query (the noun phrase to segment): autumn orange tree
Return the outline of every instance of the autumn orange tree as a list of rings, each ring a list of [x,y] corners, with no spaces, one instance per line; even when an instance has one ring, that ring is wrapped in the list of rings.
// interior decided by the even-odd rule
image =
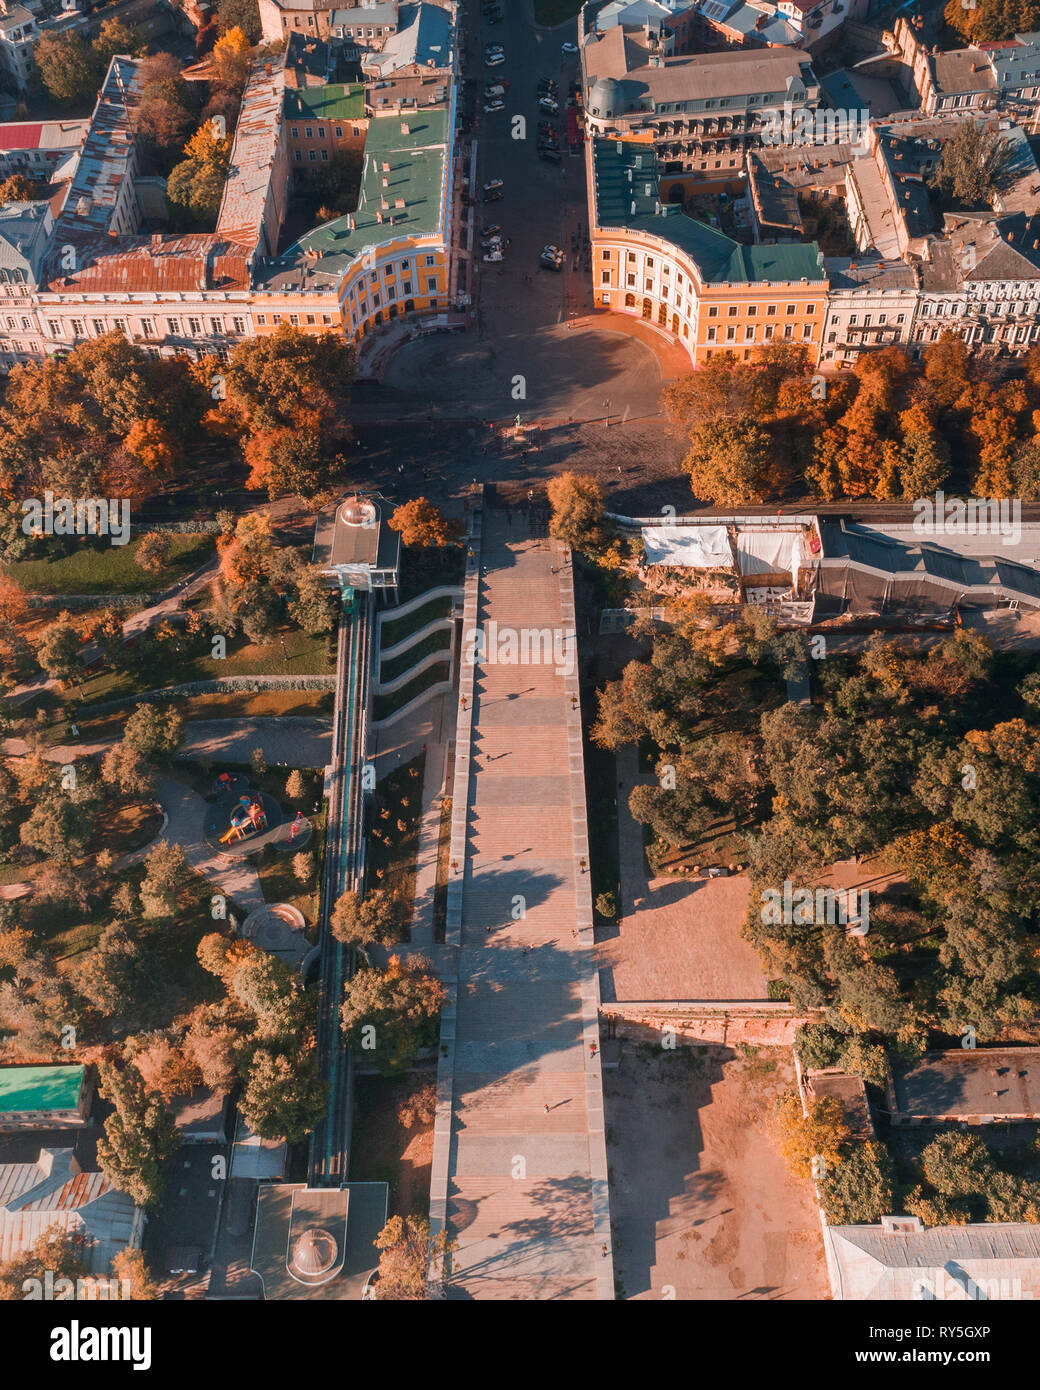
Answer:
[[[829,1168],[840,1163],[847,1144],[851,1136],[841,1101],[835,1096],[820,1097],[807,1102],[804,1112],[797,1092],[788,1091],[778,1099],[776,1110],[779,1150],[794,1175],[803,1178],[823,1176]]]
[[[424,497],[418,497],[398,506],[391,515],[388,523],[391,529],[400,533],[403,544],[411,546],[434,547],[443,547],[460,544],[464,529],[462,522],[455,518],[449,518],[438,508]]]

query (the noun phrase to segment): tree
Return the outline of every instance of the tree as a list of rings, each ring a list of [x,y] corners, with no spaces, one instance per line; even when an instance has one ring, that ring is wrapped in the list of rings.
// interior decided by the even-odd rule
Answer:
[[[129,25],[119,18],[109,17],[102,21],[98,33],[91,43],[91,48],[95,57],[98,71],[102,74],[106,72],[114,55],[122,56],[141,57],[146,50],[147,42],[143,40],[135,26]]]
[[[28,1249],[0,1263],[0,1301],[24,1301],[27,1296],[26,1282],[32,1280],[43,1290],[47,1274],[51,1275],[54,1281],[67,1280],[75,1281],[86,1276],[89,1270],[88,1248],[81,1236],[64,1231],[55,1226],[42,1232]]]
[[[384,971],[374,968],[359,969],[346,986],[341,1018],[344,1031],[350,1041],[374,1052],[382,1069],[389,1073],[403,1068],[422,1049],[433,1045],[436,1039],[436,1024],[445,996],[443,985],[429,971],[428,962],[418,956],[407,959],[391,956]]]
[[[251,66],[251,44],[243,30],[235,25],[224,31],[215,44],[211,58],[212,72],[211,87],[233,95],[237,100],[246,84]]]
[[[179,213],[182,221],[189,225],[207,225],[215,222],[224,188],[232,143],[230,135],[220,135],[214,123],[206,120],[196,131],[185,147],[185,158],[172,169],[167,182],[167,200],[173,210]]]
[[[818,1184],[821,1201],[828,1225],[869,1225],[877,1223],[893,1210],[893,1190],[890,1155],[883,1144],[872,1142],[858,1142],[851,1145],[839,1161],[828,1167]]]
[[[241,30],[250,43],[255,45],[260,42],[262,35],[262,28],[257,0],[218,0],[217,11],[217,24],[222,33],[234,28]]]
[[[166,1102],[177,1096],[190,1094],[202,1081],[200,1068],[184,1047],[162,1033],[148,1038],[135,1039],[126,1048],[126,1060],[136,1068],[148,1090],[157,1093]]]
[[[169,561],[171,546],[171,538],[167,532],[151,532],[142,537],[135,547],[134,558],[137,564],[149,574],[158,575],[165,569]]]
[[[310,635],[315,636],[331,632],[337,621],[334,597],[316,567],[308,565],[301,568],[295,576],[295,593],[287,605],[287,612],[291,621]]]
[[[245,339],[233,348],[225,374],[227,393],[223,413],[238,422],[251,435],[277,430],[320,430],[323,439],[330,444],[346,442],[351,436],[345,410],[356,367],[353,349],[340,337],[330,332],[312,337],[283,322],[273,334]]]
[[[412,1128],[418,1125],[429,1126],[434,1123],[437,1103],[437,1089],[434,1084],[428,1083],[411,1092],[397,1107],[398,1122],[406,1129]]]
[[[134,1301],[156,1301],[162,1297],[160,1286],[152,1279],[142,1249],[126,1246],[114,1255],[111,1267],[112,1274],[116,1279],[129,1285],[129,1297]]]
[[[185,1053],[199,1070],[203,1085],[221,1092],[228,1092],[237,1080],[238,1055],[241,1039],[238,1031],[210,1006],[202,1005],[193,1011],[183,1045]]]
[[[150,475],[160,478],[168,477],[172,471],[177,458],[176,439],[171,429],[153,417],[133,421],[125,439],[125,446]]]
[[[175,1124],[158,1095],[147,1091],[142,1079],[135,1069],[106,1061],[100,1067],[100,1092],[115,1108],[105,1122],[104,1131],[97,1144],[97,1160],[102,1172],[117,1189],[126,1193],[138,1206],[148,1209],[158,1204],[163,1189],[162,1169],[166,1160],[178,1147],[179,1137]]]
[[[256,1020],[257,1035],[266,1039],[293,1039],[297,1045],[302,1047],[312,1024],[313,1000],[305,994],[301,981],[284,963],[266,952],[251,947],[237,954],[234,966],[226,980],[229,995]]]
[[[948,199],[969,208],[977,208],[989,204],[995,196],[1008,188],[1014,179],[1012,168],[1015,156],[1010,140],[988,129],[984,123],[970,120],[960,125],[956,132],[944,145],[939,163],[931,178],[932,187]]]
[[[305,794],[305,784],[301,772],[297,769],[293,769],[287,778],[285,788],[286,798],[293,803],[301,801]]]
[[[171,919],[176,913],[180,896],[184,891],[190,878],[190,871],[184,851],[180,845],[161,840],[149,852],[145,860],[145,874],[140,888],[141,904],[147,918]]]
[[[182,65],[171,53],[157,53],[142,60],[138,68],[140,95],[137,118],[138,136],[152,143],[159,155],[168,159],[180,153],[192,120],[192,97],[182,75]]]
[[[768,489],[769,437],[751,416],[741,415],[732,419],[718,418],[699,425],[691,435],[690,448],[682,463],[683,470],[689,474],[694,496],[719,506],[737,505],[762,500]]]
[[[464,529],[461,521],[447,517],[433,504],[424,497],[418,497],[398,506],[389,519],[390,528],[400,533],[403,545],[443,547],[460,544]]]
[[[850,1133],[841,1102],[836,1096],[824,1096],[808,1102],[804,1115],[797,1092],[785,1092],[777,1102],[778,1144],[780,1152],[794,1175],[803,1178],[815,1176],[841,1161],[843,1147],[849,1139]]]
[[[268,767],[262,747],[258,747],[253,750],[251,758],[252,769],[256,777],[260,778],[266,774]]]
[[[182,742],[184,722],[182,716],[172,708],[143,703],[132,712],[124,725],[124,742],[148,759],[172,758]]]
[[[605,523],[605,495],[602,487],[593,477],[569,470],[549,480],[546,486],[546,492],[552,511],[549,528],[550,534],[589,558],[596,558],[608,548],[609,537]]]
[[[427,1300],[433,1295],[427,1278],[431,1257],[440,1258],[455,1246],[443,1230],[431,1241],[429,1219],[418,1216],[394,1216],[388,1221],[374,1242],[380,1253],[378,1276],[374,1286],[376,1299],[380,1301],[396,1300],[413,1301]]]
[[[292,865],[293,876],[302,886],[311,883],[314,875],[315,863],[313,853],[301,852],[293,856]]]
[[[97,57],[85,40],[73,32],[58,34],[43,30],[33,49],[33,56],[44,86],[51,97],[62,103],[72,103],[95,93],[101,75]]]
[[[67,680],[81,673],[84,668],[79,658],[83,643],[78,631],[67,613],[62,613],[57,620],[42,631],[37,647],[37,658],[41,667],[50,678]]]
[[[154,983],[151,964],[138,941],[131,935],[125,922],[116,922],[107,927],[92,949],[83,956],[76,973],[76,982],[81,993],[107,1018],[124,1012],[136,1002],[141,1002],[147,986]]]
[[[24,174],[17,173],[0,181],[0,204],[28,201],[35,199],[37,195],[37,186]]]
[[[335,939],[347,944],[365,946],[378,942],[385,943],[393,940],[399,935],[400,921],[393,898],[384,890],[375,890],[364,895],[348,890],[338,898],[330,918],[330,928]]]
[[[88,829],[80,809],[67,795],[57,794],[40,801],[19,828],[21,842],[49,858],[65,864],[81,856],[85,851]]]
[[[318,426],[302,426],[295,428],[281,426],[272,430],[256,433],[246,440],[243,451],[250,470],[246,485],[252,489],[266,489],[271,500],[284,496],[298,496],[316,506],[338,490],[336,484],[346,471],[346,458],[336,451],[334,437]]]
[[[262,1047],[256,1049],[250,1062],[244,1091],[238,1103],[238,1107],[247,1125],[258,1137],[296,1143],[306,1138],[321,1118],[327,1105],[328,1083],[319,1078],[316,1059],[313,1052],[289,1055]]]

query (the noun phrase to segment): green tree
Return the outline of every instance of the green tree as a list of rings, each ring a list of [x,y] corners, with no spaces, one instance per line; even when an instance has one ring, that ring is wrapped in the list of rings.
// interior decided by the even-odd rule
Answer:
[[[385,970],[374,968],[359,969],[347,983],[341,1017],[344,1032],[351,1042],[373,1052],[383,1072],[391,1073],[405,1067],[421,1049],[434,1045],[436,1038],[436,1023],[446,994],[440,981],[429,972],[428,962],[417,956],[406,959],[391,955]],[[363,1033],[366,1026],[374,1030],[374,1049],[371,1045],[372,1033]]]
[[[44,30],[33,48],[33,56],[44,86],[51,97],[62,103],[71,103],[92,95],[96,92],[101,73],[97,56],[86,41],[77,34],[70,32],[59,34]]]
[[[37,646],[37,659],[44,672],[53,679],[66,680],[81,674],[83,670],[79,655],[83,645],[81,637],[67,613],[62,613],[57,620],[43,630]]]
[[[257,0],[218,0],[217,11],[217,26],[223,34],[236,27],[242,31],[251,44],[255,45],[260,42],[262,35],[262,28]]]
[[[1010,141],[979,122],[965,121],[944,145],[939,163],[931,178],[933,188],[950,200],[970,208],[976,208],[989,204],[996,195],[1006,190],[1013,181],[1014,152]]]
[[[76,983],[81,993],[107,1018],[120,1014],[136,1003],[141,1004],[147,988],[155,983],[147,953],[131,935],[126,924],[119,921],[106,928],[92,949],[83,956],[76,975]]]
[[[281,1140],[292,1143],[300,1142],[310,1134],[324,1113],[327,1104],[328,1084],[319,1077],[314,1053],[288,1055],[261,1047],[254,1052],[249,1065],[244,1091],[237,1105],[248,1127],[261,1138]]]
[[[20,827],[19,834],[22,843],[59,863],[66,863],[84,854],[89,826],[85,825],[80,808],[67,796],[57,794],[40,801]]]
[[[114,56],[140,57],[144,54],[147,44],[135,26],[126,24],[122,19],[110,17],[103,20],[98,33],[90,44],[95,58],[98,71],[102,74],[106,72]]]
[[[818,1184],[821,1201],[828,1225],[869,1225],[878,1223],[882,1217],[893,1211],[893,1190],[890,1155],[883,1144],[872,1142],[858,1142],[850,1145],[838,1161],[829,1165]]]
[[[287,605],[288,615],[292,622],[310,635],[320,635],[331,632],[337,622],[334,597],[318,570],[311,566],[304,566],[295,577],[295,593]]]
[[[172,708],[143,703],[136,708],[127,719],[124,728],[124,742],[147,759],[171,759],[179,747],[183,737],[184,722],[182,716]]]
[[[145,860],[145,871],[140,890],[142,908],[146,917],[156,919],[172,919],[176,914],[180,897],[190,881],[190,870],[183,850],[180,845],[161,840],[149,852]]]
[[[163,1189],[162,1166],[179,1145],[179,1137],[175,1124],[159,1096],[148,1092],[136,1070],[106,1061],[100,1067],[100,1089],[102,1096],[113,1104],[114,1110],[105,1121],[103,1135],[98,1139],[97,1156],[100,1169],[115,1187],[130,1196],[136,1205],[147,1209],[158,1205]]]

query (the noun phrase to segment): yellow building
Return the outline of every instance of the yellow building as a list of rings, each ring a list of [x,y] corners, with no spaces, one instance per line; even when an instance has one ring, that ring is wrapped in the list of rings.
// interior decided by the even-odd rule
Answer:
[[[828,285],[821,254],[815,243],[746,246],[685,215],[678,204],[663,203],[653,152],[644,144],[619,140],[593,139],[586,149],[593,266],[593,291],[598,308],[640,317],[664,330],[686,349],[694,366],[702,365],[714,352],[729,352],[748,360],[756,349],[780,341],[807,347],[812,363],[817,362],[826,312]]]
[[[452,299],[449,282],[450,214],[450,139],[452,112],[443,107],[372,119],[368,127],[361,192],[357,210],[317,228],[257,272],[252,297],[254,328],[258,334],[274,330],[283,320],[313,331],[327,331],[326,315],[332,309],[346,336],[357,342],[375,329],[401,317],[447,310]]]

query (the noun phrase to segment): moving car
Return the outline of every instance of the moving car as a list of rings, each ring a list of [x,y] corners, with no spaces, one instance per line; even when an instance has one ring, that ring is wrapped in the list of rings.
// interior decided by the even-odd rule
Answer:
[[[578,46],[570,41],[562,43],[561,48],[562,54],[570,56],[578,53]]]
[[[565,255],[563,251],[554,245],[550,244],[543,247],[539,259],[542,267],[556,271],[562,270],[565,260]]]
[[[505,63],[505,55],[500,53],[494,54],[485,58],[485,65],[491,67],[496,67]]]

